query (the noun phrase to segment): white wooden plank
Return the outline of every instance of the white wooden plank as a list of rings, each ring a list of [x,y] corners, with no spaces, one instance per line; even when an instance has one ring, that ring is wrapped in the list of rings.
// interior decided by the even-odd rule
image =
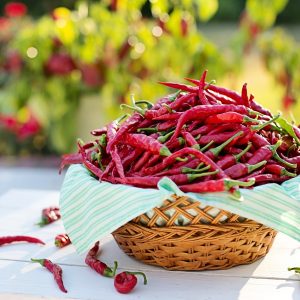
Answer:
[[[44,269],[35,264],[22,262],[0,261],[0,292],[10,294],[19,293],[64,298],[70,297],[77,299],[170,299],[200,299],[229,300],[240,299],[244,300],[263,299],[275,299],[296,300],[300,293],[300,286],[298,281],[286,280],[254,279],[217,276],[207,276],[203,273],[183,272],[151,271],[147,272],[148,280],[148,285],[144,286],[140,280],[135,290],[131,294],[125,295],[118,294],[114,289],[112,279],[102,277],[86,267],[68,266],[63,266],[64,278],[65,285],[68,291],[66,295],[59,291],[54,282],[50,274]]]

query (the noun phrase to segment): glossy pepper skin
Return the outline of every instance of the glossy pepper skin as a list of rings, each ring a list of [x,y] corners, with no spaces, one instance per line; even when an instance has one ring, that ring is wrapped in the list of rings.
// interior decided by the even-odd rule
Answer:
[[[56,247],[61,248],[62,248],[72,243],[71,242],[71,241],[68,235],[66,234],[60,234],[55,237],[55,242],[54,242]]]
[[[126,271],[116,275],[114,281],[114,285],[116,289],[119,293],[126,294],[132,291],[136,285],[137,283],[137,277],[134,275],[139,275],[143,276],[144,280],[144,285],[148,284],[147,283],[147,279],[144,273],[140,272],[126,272]]]
[[[46,225],[54,222],[60,219],[61,217],[61,216],[60,212],[59,207],[53,206],[49,206],[51,207],[44,208],[42,211],[41,221],[37,224],[42,227]]]
[[[93,247],[93,248],[90,249],[85,259],[85,263],[89,266],[99,274],[104,276],[107,277],[114,277],[116,272],[117,266],[118,265],[117,262],[114,262],[114,267],[113,269],[107,266],[107,265],[96,258],[99,250],[99,241],[97,241]]]

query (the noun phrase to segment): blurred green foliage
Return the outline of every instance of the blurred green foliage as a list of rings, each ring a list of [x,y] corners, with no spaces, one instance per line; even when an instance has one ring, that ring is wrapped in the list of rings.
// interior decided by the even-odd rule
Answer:
[[[154,84],[158,81],[180,81],[184,77],[198,77],[204,69],[209,69],[208,80],[230,74],[236,74],[243,69],[243,59],[254,47],[261,54],[268,70],[275,75],[275,80],[285,88],[284,107],[287,111],[295,105],[300,90],[299,45],[285,33],[280,30],[271,30],[277,18],[292,1],[282,0],[249,0],[245,1],[191,0],[150,0],[123,1],[103,0],[101,1],[68,1],[58,2],[74,8],[71,10],[62,6],[53,10],[57,2],[42,1],[35,8],[39,12],[41,8],[51,12],[35,20],[27,16],[16,18],[4,18],[8,25],[0,33],[0,133],[1,131],[1,114],[15,118],[16,123],[31,122],[29,128],[32,135],[25,139],[19,137],[15,129],[5,131],[6,138],[13,146],[7,148],[0,143],[0,152],[17,153],[26,149],[31,152],[64,153],[73,149],[78,130],[78,113],[84,97],[96,94],[101,105],[87,105],[86,120],[96,111],[102,124],[118,116],[120,104],[129,101],[131,94],[152,101],[169,92],[164,86]],[[234,15],[239,26],[233,40],[229,41],[230,49],[221,50],[199,31],[199,24],[213,20],[224,19],[227,13]],[[37,134],[37,127],[32,120],[33,114],[41,126]],[[5,126],[12,126],[9,118]]]

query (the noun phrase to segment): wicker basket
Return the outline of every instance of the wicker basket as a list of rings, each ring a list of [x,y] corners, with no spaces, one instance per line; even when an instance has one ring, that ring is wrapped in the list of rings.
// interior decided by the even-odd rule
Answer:
[[[193,270],[226,269],[238,265],[251,263],[265,256],[268,252],[276,235],[276,231],[261,224],[241,217],[235,214],[209,206],[202,207],[198,201],[193,201],[186,197],[176,197],[166,200],[160,208],[156,208],[149,213],[140,216],[115,231],[113,235],[119,246],[125,253],[148,264],[157,265],[169,270]],[[188,225],[179,225],[183,223]]]

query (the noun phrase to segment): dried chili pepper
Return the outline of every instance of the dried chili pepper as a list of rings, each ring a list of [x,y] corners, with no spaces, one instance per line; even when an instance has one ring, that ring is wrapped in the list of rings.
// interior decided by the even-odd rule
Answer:
[[[75,164],[83,163],[82,162],[82,157],[80,153],[73,153],[71,154],[66,154],[62,156],[61,161],[60,167],[59,169],[59,173],[60,175],[62,171],[66,165]]]
[[[113,269],[109,267],[104,263],[97,259],[97,255],[99,251],[99,241],[97,241],[94,246],[90,249],[85,259],[85,263],[99,274],[104,276],[107,277],[114,277],[116,272],[117,267],[118,265],[116,261],[114,263],[114,267]]]
[[[53,274],[55,280],[59,288],[62,292],[67,293],[67,291],[64,286],[62,278],[62,270],[60,266],[54,263],[47,259],[35,259],[31,258],[31,261],[39,263]]]
[[[60,212],[59,207],[53,206],[49,206],[51,207],[44,208],[42,211],[41,221],[36,225],[42,226],[41,227],[54,222],[60,219],[61,217],[61,216]]]
[[[64,234],[60,234],[55,237],[55,242],[54,242],[56,247],[61,248],[62,248],[72,243],[71,242],[71,241],[69,237],[65,232]]]
[[[119,293],[126,294],[132,291],[136,285],[137,283],[137,277],[134,275],[139,275],[143,276],[145,286],[147,284],[147,280],[146,275],[142,272],[130,272],[127,271],[117,274],[114,280],[114,285],[116,289]]]
[[[15,236],[4,236],[0,237],[0,246],[6,244],[8,244],[16,242],[21,242],[36,243],[45,245],[45,243],[41,240],[37,238],[31,236],[17,235]]]

